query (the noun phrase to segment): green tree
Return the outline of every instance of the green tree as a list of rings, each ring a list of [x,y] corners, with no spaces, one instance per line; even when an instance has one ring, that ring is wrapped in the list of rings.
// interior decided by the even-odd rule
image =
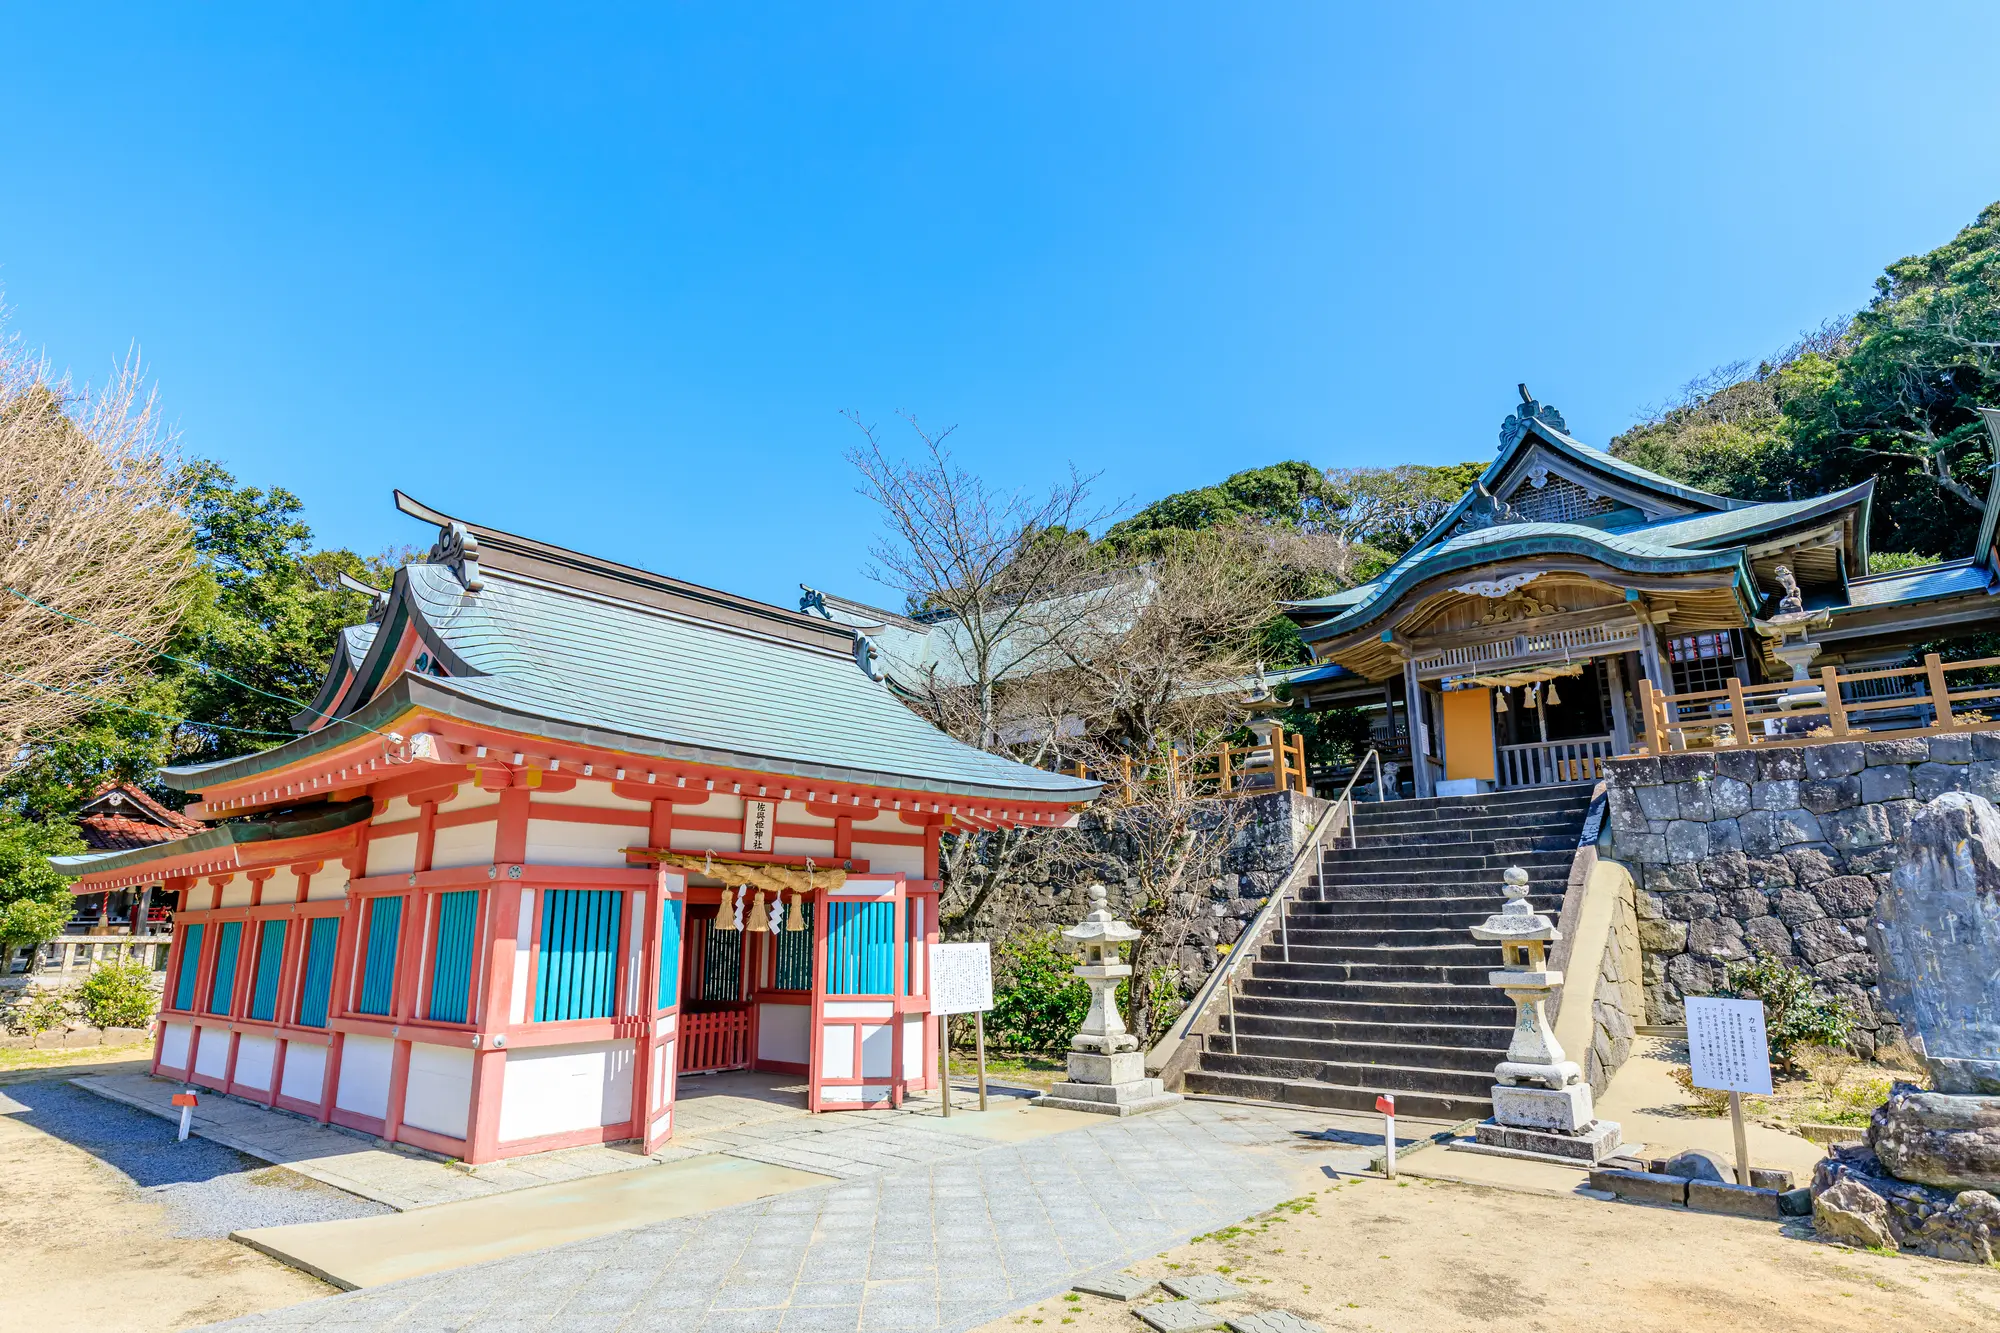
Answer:
[[[47,857],[80,853],[85,848],[74,828],[64,821],[35,821],[12,811],[0,810],[0,957],[10,957],[15,949],[39,946],[58,936],[73,914],[74,906],[67,880],[49,864]]]
[[[1886,551],[1915,552],[1934,559],[1964,554],[1965,539],[1977,528],[1995,452],[1977,409],[2000,405],[2000,203],[1994,203],[1944,246],[1888,265],[1869,304],[1850,319],[1837,319],[1752,371],[1747,362],[1721,368],[1689,386],[1677,403],[1613,440],[1612,453],[1705,489],[1752,499],[1800,497],[1876,480],[1870,543]]]

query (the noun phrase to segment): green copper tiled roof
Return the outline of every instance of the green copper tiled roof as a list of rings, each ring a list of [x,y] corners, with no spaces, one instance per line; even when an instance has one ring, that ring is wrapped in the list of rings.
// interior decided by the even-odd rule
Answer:
[[[1421,558],[1399,566],[1370,586],[1369,595],[1328,620],[1301,630],[1309,643],[1353,631],[1393,604],[1409,588],[1422,580],[1461,569],[1469,570],[1500,560],[1535,554],[1574,554],[1629,572],[1682,573],[1735,568],[1746,589],[1753,588],[1747,564],[1740,550],[1706,550],[1669,546],[1637,533],[1609,532],[1570,523],[1523,523],[1494,526],[1460,534],[1423,552]]]
[[[1867,505],[1872,497],[1872,480],[1838,492],[1796,500],[1752,504],[1727,511],[1672,518],[1614,530],[1672,546],[1689,547],[1706,546],[1766,529],[1774,528],[1821,513],[1833,513],[1854,504]]]
[[[1961,560],[1913,568],[1854,581],[1850,586],[1849,606],[1831,608],[1837,612],[1988,590],[1989,577],[1986,568],[1978,561]]]
[[[404,704],[415,702],[462,718],[607,748],[759,771],[1000,798],[1070,801],[1089,799],[1099,785],[1029,767],[958,742],[914,715],[844,653],[487,568],[480,592],[467,593],[450,567],[416,563],[399,572],[386,623],[397,636],[401,617],[411,617],[452,673],[449,679],[403,673],[349,721],[378,726]],[[351,725],[338,723],[271,751],[194,769],[168,770],[172,785],[191,791],[269,769],[353,736]]]

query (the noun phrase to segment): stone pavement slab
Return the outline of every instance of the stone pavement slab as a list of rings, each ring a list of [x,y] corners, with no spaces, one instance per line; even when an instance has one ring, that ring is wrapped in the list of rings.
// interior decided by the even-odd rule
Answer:
[[[1167,1278],[1160,1283],[1168,1292],[1177,1297],[1206,1303],[1243,1299],[1247,1293],[1233,1282],[1213,1274],[1192,1274]]]
[[[1246,1315],[1228,1317],[1225,1324],[1231,1333],[1324,1333],[1323,1327],[1289,1310],[1278,1309]]]
[[[1109,1275],[1087,1278],[1074,1284],[1072,1289],[1079,1292],[1128,1302],[1152,1289],[1156,1280],[1120,1273],[1114,1273]]]
[[[1134,1312],[1145,1324],[1161,1333],[1198,1333],[1202,1330],[1221,1328],[1225,1320],[1222,1315],[1192,1300],[1181,1299],[1154,1303],[1136,1308]]]
[[[1325,1120],[1310,1114],[1190,1102],[1166,1111],[894,1169],[279,1310],[227,1324],[239,1329],[669,1329],[701,1333],[741,1330],[927,1333],[968,1328],[1279,1202],[1296,1190],[1281,1148]]]

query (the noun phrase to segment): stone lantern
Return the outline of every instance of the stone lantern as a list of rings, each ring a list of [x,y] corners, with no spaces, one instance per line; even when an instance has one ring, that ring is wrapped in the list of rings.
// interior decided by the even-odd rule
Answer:
[[[1546,1000],[1563,984],[1563,974],[1548,967],[1548,947],[1562,937],[1558,928],[1527,901],[1527,873],[1516,866],[1505,871],[1506,901],[1501,911],[1470,930],[1475,940],[1502,945],[1503,969],[1489,974],[1490,984],[1503,991],[1516,1006],[1515,1030],[1504,1060],[1496,1068],[1497,1083],[1492,1089],[1493,1117],[1476,1128],[1477,1144],[1504,1153],[1543,1156],[1596,1164],[1619,1150],[1620,1125],[1595,1119],[1592,1093],[1576,1063],[1566,1058],[1547,1017]]]
[[[1139,939],[1140,932],[1108,911],[1106,889],[1095,883],[1086,890],[1092,906],[1081,923],[1062,932],[1079,947],[1081,962],[1071,970],[1091,989],[1091,1005],[1080,1030],[1072,1040],[1068,1063],[1069,1078],[1035,1100],[1034,1105],[1124,1116],[1178,1103],[1181,1095],[1164,1091],[1159,1079],[1146,1077],[1137,1039],[1126,1029],[1116,998],[1117,983],[1132,975],[1132,966],[1120,960],[1120,946]]]

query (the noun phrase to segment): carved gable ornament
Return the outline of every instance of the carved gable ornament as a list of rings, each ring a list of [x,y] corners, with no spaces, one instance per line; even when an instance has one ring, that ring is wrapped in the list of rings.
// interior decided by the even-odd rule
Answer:
[[[478,593],[483,587],[478,564],[480,552],[477,536],[469,531],[463,523],[454,520],[440,529],[439,536],[424,558],[426,562],[450,567],[468,593]]]
[[[1511,446],[1525,435],[1531,423],[1537,419],[1554,431],[1567,434],[1566,421],[1557,409],[1534,400],[1523,383],[1516,386],[1522,400],[1522,406],[1502,422],[1499,432],[1500,447],[1504,449]]]
[[[1450,591],[1464,595],[1481,597],[1495,603],[1477,620],[1480,625],[1504,624],[1546,615],[1560,614],[1566,609],[1551,602],[1544,602],[1523,591],[1524,587],[1540,575],[1534,571],[1489,581],[1476,581],[1452,587]]]

